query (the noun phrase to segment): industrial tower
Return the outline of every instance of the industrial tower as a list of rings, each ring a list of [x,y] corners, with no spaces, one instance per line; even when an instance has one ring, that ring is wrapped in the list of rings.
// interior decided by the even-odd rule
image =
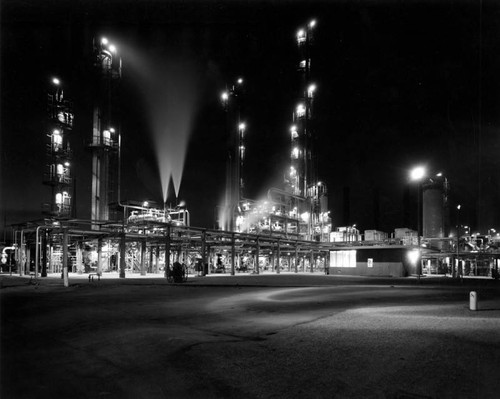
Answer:
[[[311,80],[311,68],[313,33],[316,22],[311,20],[306,29],[300,29],[297,35],[299,60],[298,66],[300,90],[298,94],[299,102],[293,113],[293,126],[291,130],[291,160],[290,169],[286,173],[284,189],[270,188],[267,193],[267,199],[251,200],[244,197],[241,170],[245,153],[244,139],[245,125],[241,120],[242,80],[238,80],[232,88],[221,95],[227,120],[227,131],[229,144],[225,202],[219,211],[218,220],[219,226],[222,230],[271,235],[304,240],[328,241],[331,228],[331,222],[328,209],[326,185],[318,180],[315,156],[315,138],[313,126],[313,100],[316,87]]]
[[[229,89],[223,92],[221,98],[226,118],[227,159],[226,170],[226,188],[223,208],[219,210],[218,220],[219,228],[229,231],[235,231],[239,205],[243,195],[243,186],[242,170],[245,152],[244,137],[246,126],[241,117],[242,107],[243,85],[243,78],[239,77],[236,81]]]
[[[94,39],[94,69],[95,75],[94,79],[93,96],[94,105],[93,110],[93,124],[92,139],[88,146],[92,153],[92,183],[91,218],[93,222],[105,221],[116,218],[111,213],[110,204],[117,203],[118,195],[118,168],[119,132],[117,109],[116,104],[117,86],[121,77],[121,59],[117,54],[117,48],[105,38]]]
[[[300,28],[297,33],[298,59],[297,69],[299,76],[299,85],[298,102],[293,113],[293,124],[290,130],[291,142],[290,169],[285,175],[285,190],[293,195],[303,199],[303,201],[298,201],[298,207],[297,212],[301,219],[300,228],[300,234],[309,240],[328,241],[328,236],[331,230],[331,220],[329,216],[326,185],[318,180],[316,153],[316,133],[314,128],[313,109],[316,86],[312,80],[311,67],[314,45],[314,33],[316,26],[316,20],[311,20],[305,28]]]
[[[51,187],[51,202],[42,205],[42,213],[49,216],[57,218],[68,218],[72,216],[73,208],[71,200],[72,185],[73,181],[71,175],[71,162],[72,154],[68,137],[73,127],[73,103],[64,97],[64,93],[61,81],[57,78],[53,78],[49,89],[47,99],[48,139],[47,148],[47,164],[44,176],[43,183]]]

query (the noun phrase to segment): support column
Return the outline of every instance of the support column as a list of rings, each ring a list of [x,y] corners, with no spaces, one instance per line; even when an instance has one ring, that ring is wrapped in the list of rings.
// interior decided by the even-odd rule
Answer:
[[[126,262],[126,236],[124,232],[121,234],[120,241],[120,256],[119,273],[119,277],[121,278],[125,278]]]
[[[146,242],[147,241],[143,240],[141,242],[141,257],[140,272],[141,276],[145,276],[146,274],[145,260],[146,256]]]
[[[150,273],[154,272],[153,271],[153,256],[154,256],[153,252],[153,248],[154,247],[150,246],[149,255],[149,261],[147,271]]]
[[[310,257],[310,273],[313,273],[314,271],[314,255],[313,250],[311,250]]]
[[[276,254],[277,260],[276,273],[279,274],[280,274],[281,263],[280,260],[281,256],[280,247],[280,241],[278,238],[277,245],[277,256]]]
[[[159,263],[160,251],[160,247],[161,246],[157,245],[155,251],[155,263],[154,272],[156,275],[159,271]]]
[[[99,239],[98,237],[97,252],[98,252],[97,265],[96,273],[100,276],[102,275],[102,247],[103,241],[101,237]]]
[[[255,270],[256,274],[260,274],[259,262],[260,252],[260,247],[259,238],[258,236],[256,240],[256,244],[255,265]]]
[[[47,230],[43,230],[43,233],[41,241],[42,242],[41,253],[42,262],[41,277],[47,277],[47,259],[48,261],[47,254]]]
[[[164,277],[167,278],[168,276],[168,272],[170,268],[170,249],[171,245],[170,232],[170,225],[168,225],[166,229],[165,246],[165,262]]]
[[[25,273],[29,274],[31,271],[31,249],[29,245],[26,245],[26,264]]]
[[[201,275],[204,276],[205,274],[206,254],[206,232],[207,231],[203,230],[201,240],[201,253],[202,261],[201,259],[202,265],[202,270]]]
[[[63,233],[63,272],[62,274],[63,278],[64,286],[67,287],[69,286],[68,273],[68,260],[69,256],[68,251],[68,230],[64,228]]]
[[[76,246],[76,270],[79,275],[83,274],[83,263],[82,248],[82,244],[81,242],[77,242],[75,246]]]
[[[235,276],[235,235],[236,234],[232,233],[231,238],[231,275]]]
[[[295,253],[295,263],[294,265],[295,269],[295,273],[298,273],[298,261],[299,263],[298,254],[298,245],[296,242]]]
[[[21,235],[19,251],[18,262],[18,268],[20,276],[24,276],[25,275],[25,271],[26,251],[26,246],[24,242],[24,231],[21,231]]]

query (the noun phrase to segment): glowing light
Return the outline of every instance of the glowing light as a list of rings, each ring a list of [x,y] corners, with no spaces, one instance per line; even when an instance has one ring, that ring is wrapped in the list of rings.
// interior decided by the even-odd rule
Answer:
[[[310,96],[311,98],[316,89],[316,85],[315,84],[311,84],[308,88],[307,90],[309,98]]]
[[[229,97],[229,94],[227,92],[223,92],[221,95],[221,99],[224,101],[227,101]]]
[[[457,205],[457,209],[460,210],[461,209],[461,205],[459,205],[461,204]],[[466,227],[467,227],[467,226],[466,225]]]
[[[304,29],[300,29],[297,33],[297,37],[299,40],[305,37],[305,33]]]
[[[308,222],[309,220],[310,215],[309,212],[305,212],[300,215],[301,219],[305,222]]]
[[[241,130],[244,130],[246,128],[246,124],[244,123],[240,123],[238,127],[240,131]]]
[[[108,39],[104,37],[101,39],[101,44],[106,45],[108,44]]]
[[[292,156],[295,158],[298,158],[299,154],[299,150],[298,147],[294,147],[296,148],[293,148],[292,152]]]
[[[148,207],[149,204],[148,201],[144,201],[142,205],[144,206],[142,207]]]
[[[114,53],[116,53],[117,50],[115,45],[110,45],[109,48],[110,51]]]
[[[241,85],[242,83],[243,85],[243,78],[238,78],[237,81],[237,83]]]
[[[61,134],[59,130],[55,129],[53,132],[54,135],[60,135]]]
[[[66,161],[64,164],[65,167],[69,167],[70,165],[70,163]]]
[[[60,81],[59,79],[54,77],[52,80],[52,83],[56,85],[60,85]]]
[[[407,255],[408,259],[412,264],[416,264],[418,260],[420,257],[420,252],[418,249],[414,249],[412,250],[407,252]]]
[[[299,104],[296,109],[296,113],[298,117],[304,116],[305,114],[305,106],[303,104]]]
[[[115,129],[113,128],[109,128],[109,130],[111,133],[115,133]]]
[[[314,28],[316,24],[316,20],[311,20],[309,24],[310,29],[311,28]]]
[[[424,167],[422,166],[417,166],[419,167],[415,167],[410,173],[410,179],[414,181],[421,180],[426,175],[426,171]]]

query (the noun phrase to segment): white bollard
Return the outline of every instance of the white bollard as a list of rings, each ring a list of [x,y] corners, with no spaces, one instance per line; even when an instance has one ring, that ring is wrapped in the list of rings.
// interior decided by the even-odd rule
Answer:
[[[473,291],[471,291],[470,294],[470,302],[469,309],[472,310],[478,310],[478,297],[477,292]]]

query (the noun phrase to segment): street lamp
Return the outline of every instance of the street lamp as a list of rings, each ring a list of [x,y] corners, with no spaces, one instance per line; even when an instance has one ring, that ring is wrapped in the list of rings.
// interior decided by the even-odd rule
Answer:
[[[421,231],[421,203],[422,179],[426,176],[426,172],[425,167],[421,166],[417,166],[411,170],[410,175],[410,180],[418,182],[417,191],[417,243],[418,247],[419,255],[421,255],[420,243]],[[421,267],[421,258],[420,258],[417,265],[417,276],[420,281]]]

